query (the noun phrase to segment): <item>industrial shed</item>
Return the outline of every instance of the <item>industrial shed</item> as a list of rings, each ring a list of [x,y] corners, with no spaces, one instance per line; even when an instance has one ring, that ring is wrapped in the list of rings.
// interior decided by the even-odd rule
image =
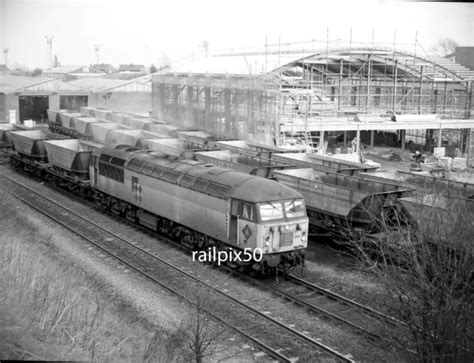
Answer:
[[[45,92],[39,92],[34,94],[22,93],[25,88],[39,86],[51,82],[52,78],[38,77],[29,77],[0,74],[0,122],[9,122],[13,123],[27,119],[39,120],[43,117],[47,117],[45,113],[48,108],[49,102],[49,94]]]
[[[98,108],[105,108],[119,112],[127,112],[144,114],[148,115],[151,110],[151,76],[140,77],[132,80],[123,80],[100,78],[84,78],[67,82],[57,79],[41,77],[27,77],[7,75],[0,75],[0,122],[7,122],[11,119],[19,123],[29,119],[39,122],[47,120],[47,109],[67,109],[73,111],[79,111],[80,107],[88,106]],[[12,118],[8,117],[11,112]]]

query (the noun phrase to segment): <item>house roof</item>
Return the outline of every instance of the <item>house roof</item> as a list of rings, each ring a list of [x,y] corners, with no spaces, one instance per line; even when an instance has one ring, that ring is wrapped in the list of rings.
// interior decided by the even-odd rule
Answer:
[[[122,64],[119,66],[119,70],[120,72],[124,71],[139,72],[146,72],[146,69],[144,65],[140,64]]]
[[[54,67],[48,70],[43,72],[45,74],[53,74],[51,73],[57,74],[78,73],[82,71],[86,66],[76,65],[63,65],[65,66]]]

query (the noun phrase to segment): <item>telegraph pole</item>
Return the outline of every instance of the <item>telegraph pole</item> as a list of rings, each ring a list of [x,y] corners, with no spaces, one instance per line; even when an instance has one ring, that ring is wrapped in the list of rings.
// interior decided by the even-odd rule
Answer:
[[[9,49],[7,48],[3,48],[4,56],[4,62],[6,69],[8,66],[8,53]]]
[[[50,36],[46,35],[45,38],[47,42],[47,54],[48,66],[48,70],[51,70],[52,66],[52,44],[53,36]]]
[[[97,65],[100,64],[100,53],[101,45],[94,45],[96,58],[96,63]]]

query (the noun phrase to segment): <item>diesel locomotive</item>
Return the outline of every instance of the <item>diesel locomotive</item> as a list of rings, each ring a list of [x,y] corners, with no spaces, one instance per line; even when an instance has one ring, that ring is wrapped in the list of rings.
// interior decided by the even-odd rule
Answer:
[[[45,135],[28,132],[13,132],[12,137],[16,152],[12,159],[12,164],[50,181],[91,198],[102,208],[168,236],[193,249],[203,251],[211,249],[232,253],[245,251],[251,259],[236,259],[227,263],[243,271],[251,270],[263,274],[303,264],[308,235],[308,220],[305,204],[301,194],[283,184],[263,178],[242,173],[193,160],[184,160],[164,154],[147,151],[127,145],[110,145],[88,152],[78,139],[50,140]]]

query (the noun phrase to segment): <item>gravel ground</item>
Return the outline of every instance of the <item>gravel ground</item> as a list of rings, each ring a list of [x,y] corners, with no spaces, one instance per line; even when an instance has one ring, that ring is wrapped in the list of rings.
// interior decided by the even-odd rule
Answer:
[[[341,352],[351,355],[356,361],[401,361],[400,357],[383,346],[377,347],[351,332],[346,328],[311,314],[291,304],[253,287],[233,279],[226,274],[213,268],[208,268],[191,261],[190,256],[139,231],[133,229],[107,216],[82,205],[68,197],[60,195],[37,182],[27,181],[53,195],[56,199],[78,211],[87,212],[96,222],[105,224],[120,234],[128,237],[152,251],[159,251],[160,255],[165,256],[179,266],[188,266],[188,270],[200,275],[210,282],[230,292],[236,297],[246,300],[261,310],[288,323],[292,323],[296,329],[300,330]],[[178,319],[190,312],[188,306],[167,292],[135,275],[124,268],[117,267],[117,263],[110,260],[94,249],[86,246],[84,242],[70,236],[50,223],[28,211],[29,219],[48,234],[52,234],[55,246],[85,272],[95,278],[99,287],[110,296],[110,300],[131,308],[127,312],[137,314],[165,329],[172,329],[176,326]],[[363,303],[370,301],[374,294],[384,293],[382,287],[368,275],[358,270],[356,264],[344,257],[339,253],[324,246],[319,246],[311,250],[313,255],[307,265],[305,278],[351,298],[356,298]],[[235,347],[235,354],[240,353],[239,360],[250,360],[254,358],[250,347],[236,337],[230,337]]]

